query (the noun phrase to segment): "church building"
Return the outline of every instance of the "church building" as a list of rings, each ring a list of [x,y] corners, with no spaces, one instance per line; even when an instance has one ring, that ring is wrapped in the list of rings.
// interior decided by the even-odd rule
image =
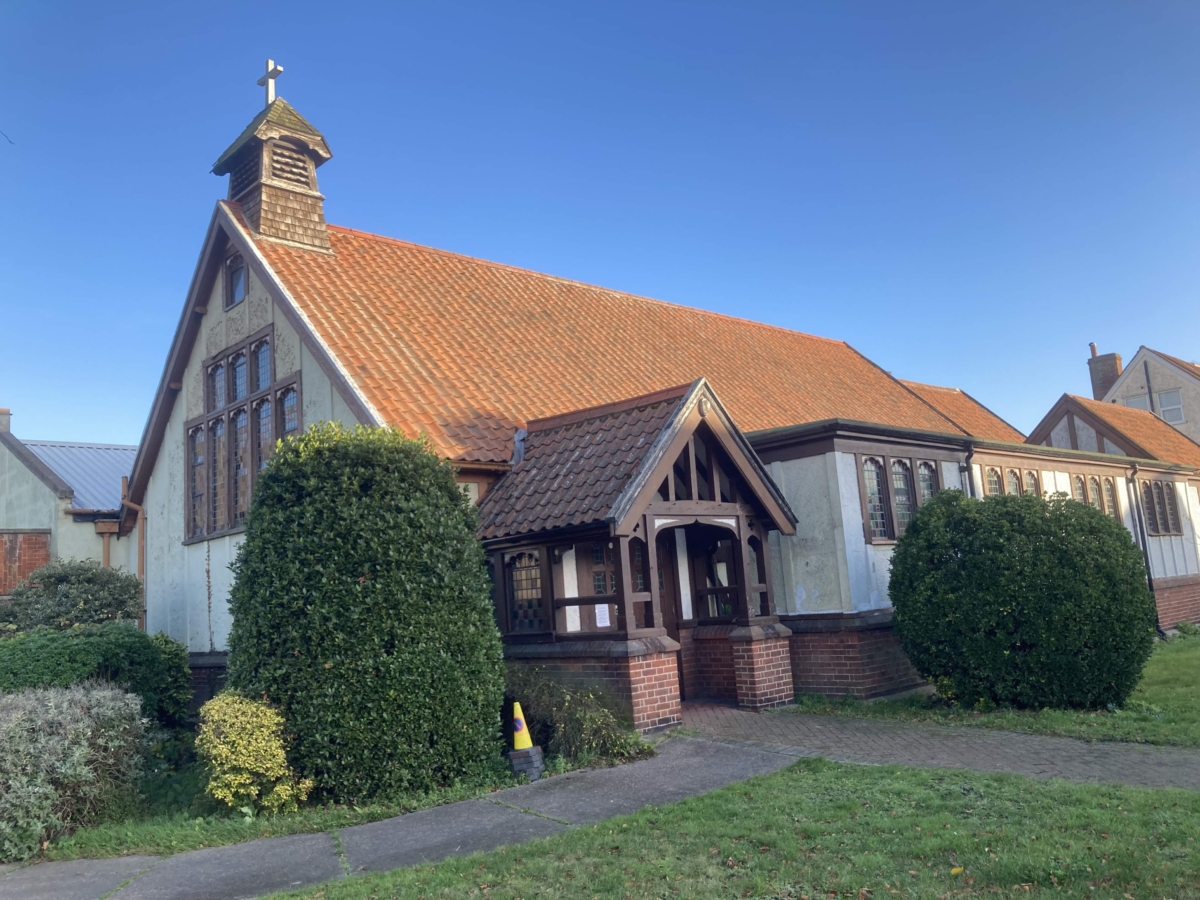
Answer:
[[[424,435],[457,466],[462,489],[480,504],[480,531],[493,575],[497,619],[511,664],[541,666],[564,680],[602,682],[624,705],[638,728],[647,731],[678,723],[683,698],[723,699],[753,710],[789,702],[798,690],[873,697],[921,684],[893,637],[887,587],[891,549],[918,507],[944,488],[982,493],[1069,491],[1075,475],[1124,521],[1133,521],[1124,479],[1138,446],[1122,458],[1041,442],[1037,446],[963,391],[900,381],[844,343],[456,254],[326,223],[317,170],[333,156],[324,136],[273,90],[278,68],[269,63],[266,106],[217,160],[212,172],[228,178],[228,196],[215,204],[130,480],[127,501],[144,510],[147,625],[186,642],[196,671],[220,671],[229,631],[230,568],[246,522],[255,481],[279,441],[321,421],[393,427],[411,436]],[[1139,459],[1138,475],[1189,485],[1200,459]],[[1179,488],[1176,516],[1194,522],[1195,488]],[[128,506],[121,529],[132,529],[136,517]]]

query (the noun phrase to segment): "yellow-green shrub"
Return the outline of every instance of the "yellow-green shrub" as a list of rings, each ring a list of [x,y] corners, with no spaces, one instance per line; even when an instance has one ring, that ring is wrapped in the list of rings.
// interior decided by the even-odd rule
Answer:
[[[272,813],[295,811],[298,804],[306,799],[312,787],[311,779],[297,779],[287,760],[284,736],[284,720],[277,710],[265,703],[244,698],[233,693],[221,693],[205,704],[200,711],[200,727],[195,747],[209,768],[208,794],[236,810],[247,807]]]

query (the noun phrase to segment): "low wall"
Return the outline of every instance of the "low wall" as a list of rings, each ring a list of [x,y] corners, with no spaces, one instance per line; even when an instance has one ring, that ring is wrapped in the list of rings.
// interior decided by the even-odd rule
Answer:
[[[24,580],[32,572],[50,562],[50,544],[51,532],[47,530],[13,531],[0,531],[0,596],[7,595]]]
[[[916,688],[925,683],[903,652],[893,631],[891,609],[857,614],[829,614],[788,616],[781,619],[793,632],[790,642],[791,664],[796,693],[809,693],[867,699]]]
[[[1159,627],[1164,629],[1171,628],[1182,622],[1200,623],[1200,576],[1184,576],[1172,578],[1154,578],[1154,597],[1156,603]]]

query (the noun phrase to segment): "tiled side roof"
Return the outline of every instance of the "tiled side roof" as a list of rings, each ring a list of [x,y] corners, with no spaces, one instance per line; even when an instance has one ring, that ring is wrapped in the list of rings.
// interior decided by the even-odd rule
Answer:
[[[130,475],[137,453],[136,446],[24,440],[22,444],[74,490],[72,507],[76,509],[93,509],[116,510],[121,508],[121,478]]]
[[[1171,425],[1150,412],[1124,406],[1071,395],[1071,399],[1075,401],[1096,417],[1146,450],[1155,459],[1162,461],[1200,467],[1200,446]]]
[[[962,431],[846,343],[649,299],[330,225],[331,255],[259,239],[261,253],[312,325],[386,422],[410,434],[425,432],[443,455],[464,461],[507,462],[515,427],[527,419],[610,402],[706,377],[740,427],[752,431],[838,417],[958,435]]]
[[[1022,442],[1026,439],[1023,434],[965,392],[958,388],[934,386],[905,380],[900,380],[903,384],[952,421],[968,434],[981,438],[1018,442]]]
[[[1187,374],[1194,378],[1200,379],[1200,365],[1148,348],[1145,348],[1159,357],[1175,366]]]
[[[480,539],[488,539],[606,521],[610,510],[644,460],[655,439],[670,422],[690,387],[683,387],[578,414],[531,422],[524,444],[524,458],[489,491],[480,505]]]

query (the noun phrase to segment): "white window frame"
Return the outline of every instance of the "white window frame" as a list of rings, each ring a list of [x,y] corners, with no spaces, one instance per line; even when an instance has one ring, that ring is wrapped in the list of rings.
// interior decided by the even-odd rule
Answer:
[[[1150,411],[1149,400],[1149,395],[1136,395],[1138,396],[1128,397],[1123,400],[1123,404],[1127,407],[1144,410],[1145,411]]]
[[[1157,392],[1157,397],[1160,417],[1165,421],[1171,424],[1180,424],[1186,421],[1183,411],[1182,394],[1180,389]],[[1178,402],[1169,404],[1163,399],[1171,395],[1178,398]],[[1178,419],[1173,419],[1167,415],[1170,410],[1178,410]]]

